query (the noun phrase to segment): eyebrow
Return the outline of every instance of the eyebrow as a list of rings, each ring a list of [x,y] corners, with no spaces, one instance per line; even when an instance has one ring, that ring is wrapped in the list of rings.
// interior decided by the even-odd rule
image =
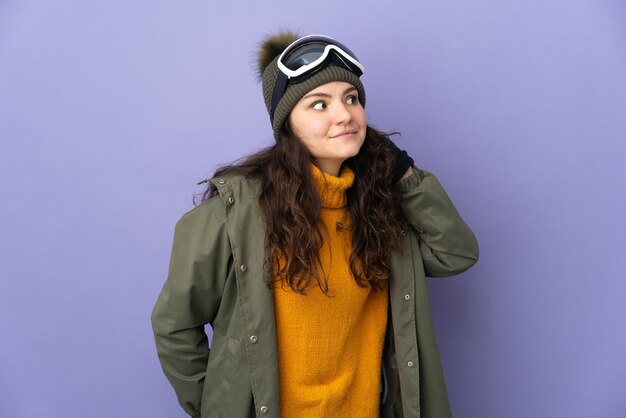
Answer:
[[[303,97],[303,99],[306,99],[312,97],[320,97],[329,98],[332,96],[326,93],[313,93]],[[357,90],[356,87],[352,86],[351,86],[344,91],[342,95],[344,95],[352,91],[356,91]]]

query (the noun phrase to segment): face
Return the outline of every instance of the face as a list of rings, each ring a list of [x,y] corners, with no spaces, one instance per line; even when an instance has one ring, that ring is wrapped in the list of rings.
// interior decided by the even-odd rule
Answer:
[[[314,159],[316,166],[326,173],[337,176],[344,161],[358,153],[364,141],[367,123],[365,112],[358,98],[358,92],[352,84],[340,81],[335,81],[320,86],[307,93],[296,105],[290,113],[289,120],[293,133],[300,139]]]

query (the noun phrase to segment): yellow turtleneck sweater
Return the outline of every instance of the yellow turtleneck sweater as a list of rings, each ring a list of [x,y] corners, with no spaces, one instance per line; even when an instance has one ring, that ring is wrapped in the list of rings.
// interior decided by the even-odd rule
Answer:
[[[349,215],[346,209],[346,191],[354,182],[354,173],[345,166],[338,177],[323,173],[317,167],[312,166],[313,185],[318,191],[322,205],[320,224],[324,241],[320,251],[321,271],[325,272],[331,297],[325,296],[318,286],[307,289],[305,295],[297,295],[288,286],[274,285],[274,299],[279,372],[281,418],[341,418],[348,417],[371,418],[379,416],[380,385],[382,348],[387,318],[387,288],[383,291],[373,291],[370,287],[362,288],[357,285],[349,268],[349,257],[351,249],[351,232],[337,229],[337,222],[347,223]]]

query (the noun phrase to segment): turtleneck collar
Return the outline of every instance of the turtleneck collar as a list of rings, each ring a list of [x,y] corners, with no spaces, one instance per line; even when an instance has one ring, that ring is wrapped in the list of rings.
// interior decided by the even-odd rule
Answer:
[[[312,182],[320,197],[322,208],[341,208],[346,206],[347,200],[346,190],[351,187],[354,181],[354,172],[346,165],[344,165],[338,177],[323,172],[316,166],[311,163]]]

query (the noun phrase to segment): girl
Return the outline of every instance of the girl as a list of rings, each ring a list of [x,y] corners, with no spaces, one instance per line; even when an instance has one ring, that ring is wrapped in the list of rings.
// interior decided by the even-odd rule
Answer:
[[[413,160],[384,134],[368,125],[364,109],[366,98],[360,77],[365,70],[353,52],[336,40],[322,35],[300,37],[287,31],[265,39],[259,51],[259,74],[276,144],[246,158],[243,162],[220,169],[210,181],[202,203],[182,217],[176,225],[168,277],[151,316],[160,362],[185,411],[195,417],[451,417],[429,306],[425,276],[442,277],[462,273],[478,260],[478,243],[434,175],[415,166]],[[203,326],[210,324],[213,334],[210,350]]]

